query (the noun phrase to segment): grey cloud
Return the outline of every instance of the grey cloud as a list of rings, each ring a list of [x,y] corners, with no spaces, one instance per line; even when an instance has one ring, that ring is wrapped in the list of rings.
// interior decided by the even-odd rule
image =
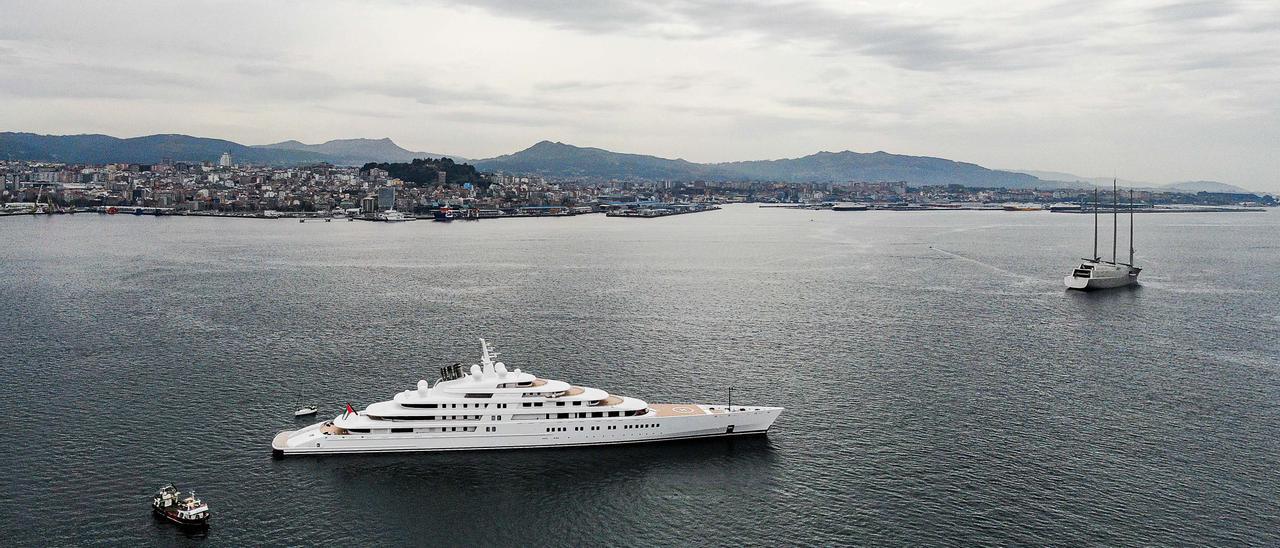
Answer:
[[[634,1],[610,2],[589,2],[590,10],[566,9],[563,3],[532,3],[515,0],[489,0],[476,4],[497,15],[522,17],[584,32],[654,34],[692,39],[706,39],[723,35],[748,35],[756,37],[762,45],[779,42],[810,43],[819,45],[818,54],[860,53],[883,59],[899,67],[914,70],[938,70],[950,68],[994,69],[1027,64],[1005,47],[973,47],[966,44],[965,38],[945,31],[933,22],[875,13],[848,13],[805,2],[770,3],[750,1],[702,0],[676,0],[658,3]],[[670,27],[689,28],[687,32],[671,34]]]
[[[172,90],[184,85],[184,79],[171,73],[120,66],[108,66],[83,63],[21,63],[21,78],[0,78],[0,93],[16,96],[42,98],[136,98],[159,97]]]
[[[560,117],[524,110],[510,112],[470,109],[459,109],[457,110],[449,110],[433,113],[432,119],[452,121],[467,124],[532,127],[549,127],[562,121]]]
[[[1236,13],[1239,9],[1238,3],[1225,0],[1197,0],[1193,1],[1182,1],[1150,8],[1147,12],[1150,19],[1156,21],[1194,21],[1201,22],[1207,19],[1222,17]]]
[[[629,86],[634,86],[635,82],[625,82],[617,81],[611,82],[576,80],[564,80],[562,81],[547,82],[536,84],[535,89],[541,92],[562,92],[585,91],[592,91]]]

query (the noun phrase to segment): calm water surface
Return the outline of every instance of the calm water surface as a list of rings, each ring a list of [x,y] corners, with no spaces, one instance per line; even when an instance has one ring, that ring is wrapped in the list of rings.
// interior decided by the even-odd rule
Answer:
[[[1060,280],[1089,249],[1089,216],[995,212],[811,212],[736,206],[723,211],[650,220],[583,217],[452,223],[333,223],[84,215],[0,220],[0,383],[4,388],[6,472],[0,476],[0,538],[6,546],[89,544],[160,545],[531,545],[1154,544],[1277,545],[1280,538],[1280,213],[1139,215],[1140,288],[1095,294],[1066,293]],[[605,448],[271,459],[268,446],[274,433],[299,426],[291,411],[316,402],[324,415],[388,398],[451,362],[476,359],[478,335],[491,339],[511,366],[656,402],[722,402],[730,385],[736,402],[787,407],[768,437]],[[149,515],[149,495],[168,480],[198,491],[214,508],[208,535],[189,537]]]

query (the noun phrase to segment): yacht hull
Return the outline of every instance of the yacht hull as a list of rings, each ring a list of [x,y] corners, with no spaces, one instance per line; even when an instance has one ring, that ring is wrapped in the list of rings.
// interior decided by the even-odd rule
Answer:
[[[294,431],[280,432],[272,442],[273,454],[277,456],[293,455],[480,450],[562,447],[645,443],[715,437],[765,434],[784,409],[777,407],[735,407],[726,413],[723,406],[685,404],[671,408],[698,412],[694,414],[666,415],[661,412],[651,412],[644,416],[612,418],[490,421],[441,422],[427,427],[474,428],[475,431],[324,434],[325,423],[319,423]]]
[[[1132,272],[1116,276],[1087,278],[1072,276],[1065,276],[1064,283],[1067,289],[1085,291],[1116,288],[1133,285],[1137,284],[1138,272]]]

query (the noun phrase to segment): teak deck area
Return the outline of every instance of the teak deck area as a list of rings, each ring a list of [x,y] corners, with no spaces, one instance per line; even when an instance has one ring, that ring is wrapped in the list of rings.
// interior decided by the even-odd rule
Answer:
[[[649,404],[649,408],[656,412],[658,417],[692,416],[710,414],[695,404]]]

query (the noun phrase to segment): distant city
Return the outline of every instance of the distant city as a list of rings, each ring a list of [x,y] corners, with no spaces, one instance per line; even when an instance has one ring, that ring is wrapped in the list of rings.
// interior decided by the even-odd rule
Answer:
[[[375,220],[380,212],[393,210],[424,218],[444,211],[457,211],[461,217],[540,216],[610,211],[650,216],[651,212],[689,212],[712,204],[735,203],[790,204],[805,207],[829,207],[838,203],[860,203],[874,209],[989,209],[1014,204],[1032,209],[1079,209],[1094,200],[1094,190],[1085,188],[1006,188],[953,184],[916,185],[909,181],[854,181],[833,183],[645,180],[608,181],[499,172],[481,173],[468,164],[455,164],[450,160],[420,160],[412,164],[367,164],[363,167],[330,165],[274,166],[239,163],[231,153],[222,153],[217,162],[162,161],[154,164],[132,163],[80,164],[26,161],[0,161],[1,203],[6,214],[99,211],[109,208],[150,208],[150,213],[261,216],[336,213]],[[1271,194],[1138,190],[1132,197],[1143,208],[1170,205],[1261,207],[1277,205]],[[1109,189],[1101,193],[1103,205],[1113,201]],[[414,176],[396,177],[392,172],[403,168]],[[451,180],[450,173],[463,173],[462,180]],[[1128,192],[1116,201],[1129,201]]]

